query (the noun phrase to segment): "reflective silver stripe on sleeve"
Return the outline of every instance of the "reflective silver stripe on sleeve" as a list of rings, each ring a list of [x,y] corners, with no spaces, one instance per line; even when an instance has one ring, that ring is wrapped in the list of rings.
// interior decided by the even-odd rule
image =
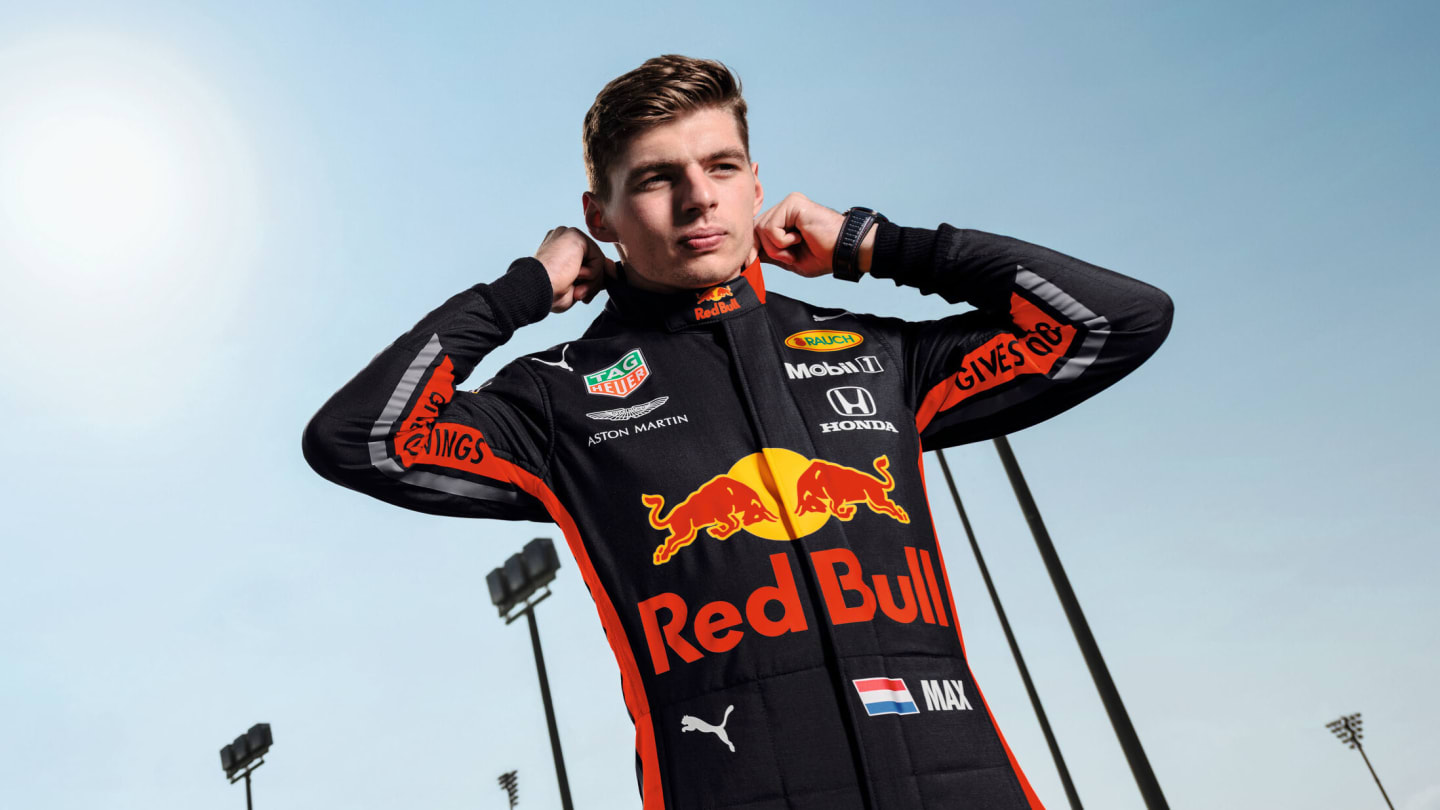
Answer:
[[[410,364],[370,432],[369,455],[371,463],[385,475],[410,485],[475,499],[504,502],[515,502],[519,499],[516,492],[480,483],[439,475],[431,472],[407,470],[386,453],[386,442],[396,420],[400,418],[405,404],[409,401],[428,368],[441,351],[440,337],[436,333]]]
[[[1051,372],[1049,379],[1056,381],[1068,381],[1076,378],[1093,363],[1110,334],[1108,319],[1092,311],[1053,284],[1017,263],[1016,283],[1058,311],[1072,323],[1078,323],[1085,328],[1086,333],[1079,350],[1075,355],[1062,360],[1059,368]]]
[[[517,492],[475,482],[467,481],[423,471],[405,471],[390,460],[395,472],[381,466],[382,471],[404,483],[428,489],[480,500],[511,503],[519,501]]]
[[[409,366],[388,401],[379,418],[372,427],[370,434],[372,440],[369,446],[372,463],[386,457],[384,440],[389,434],[395,421],[400,417],[405,404],[411,397],[427,369],[442,349],[438,335],[433,333],[431,338]]]

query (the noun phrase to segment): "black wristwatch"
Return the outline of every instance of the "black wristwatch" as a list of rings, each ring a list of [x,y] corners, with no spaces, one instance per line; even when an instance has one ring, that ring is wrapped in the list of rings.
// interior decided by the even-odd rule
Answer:
[[[870,229],[879,222],[889,222],[885,217],[872,209],[861,207],[852,207],[846,213],[832,256],[832,274],[837,278],[857,283],[862,276],[858,259],[859,248]]]

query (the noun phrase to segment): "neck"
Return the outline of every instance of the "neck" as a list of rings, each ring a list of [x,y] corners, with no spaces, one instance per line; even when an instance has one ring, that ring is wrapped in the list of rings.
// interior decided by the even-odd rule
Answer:
[[[658,283],[634,271],[633,267],[626,262],[622,251],[622,262],[625,262],[627,271],[624,275],[623,282],[630,287],[652,293],[667,294],[707,288],[719,284],[723,284],[733,280],[741,275],[755,260],[758,255],[758,250],[753,244],[749,251],[746,261],[725,279],[712,282],[695,287],[685,287]],[[615,264],[610,279],[618,278],[619,264]]]

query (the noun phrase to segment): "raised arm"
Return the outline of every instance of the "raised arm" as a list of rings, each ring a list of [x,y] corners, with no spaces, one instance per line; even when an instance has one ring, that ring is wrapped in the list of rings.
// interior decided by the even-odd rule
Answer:
[[[1094,395],[1134,370],[1157,350],[1170,330],[1173,308],[1169,295],[1149,284],[1018,239],[941,224],[937,230],[906,228],[884,223],[877,230],[870,274],[955,302],[968,301],[976,310],[934,321],[908,324],[903,328],[908,384],[926,449],[956,445],[1013,432],[1047,419]]]
[[[530,481],[546,479],[551,431],[547,400],[537,376],[524,363],[511,363],[478,390],[458,393],[455,388],[488,353],[508,340],[516,329],[591,297],[600,289],[607,261],[597,246],[575,228],[551,230],[534,257],[518,259],[495,283],[479,284],[450,298],[380,353],[321,407],[304,430],[301,449],[315,472],[338,484],[410,509],[437,514],[523,520],[548,520],[546,508],[528,493]]]
[[[1156,351],[1170,330],[1173,308],[1169,295],[1151,285],[1018,239],[942,224],[935,230],[902,227],[886,222],[873,228],[860,245],[856,264],[863,271],[956,303],[968,302],[978,309],[928,323],[892,322],[901,337],[910,398],[926,450],[994,437],[1030,426],[1076,405],[1130,373]],[[756,219],[756,235],[764,260],[805,276],[828,275],[844,215],[796,193]]]

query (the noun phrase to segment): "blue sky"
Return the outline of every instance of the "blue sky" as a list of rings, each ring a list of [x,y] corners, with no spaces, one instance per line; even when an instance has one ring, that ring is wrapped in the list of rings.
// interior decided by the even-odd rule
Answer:
[[[314,408],[378,350],[455,290],[493,278],[558,224],[580,225],[580,119],[603,83],[654,55],[671,52],[724,59],[746,82],[753,154],[772,205],[793,190],[836,208],[870,204],[904,225],[954,224],[1017,236],[1157,284],[1177,301],[1175,330],[1155,359],[1101,398],[1011,439],[1162,785],[1174,808],[1380,806],[1364,764],[1323,729],[1339,714],[1364,711],[1369,755],[1398,808],[1440,809],[1431,687],[1440,678],[1435,327],[1440,59],[1434,6],[1420,3],[732,4],[703,7],[271,3],[0,3],[0,391],[11,462],[1,470],[0,612],[1,807],[217,807],[242,801],[218,769],[218,747],[256,721],[273,723],[277,746],[254,783],[258,807],[504,807],[495,776],[518,768],[524,807],[558,806],[527,635],[495,619],[482,577],[547,526],[443,519],[398,510],[326,484],[303,464],[298,434]],[[1086,806],[1143,806],[991,446],[948,451],[973,522]],[[539,616],[576,805],[636,807],[630,727],[595,612],[569,560]],[[1065,799],[935,464],[932,499],[974,671],[1018,758],[1049,807]],[[769,271],[770,288],[818,303],[924,319],[950,311],[943,301],[871,281],[862,289]],[[475,374],[579,333],[594,313],[581,308],[526,329]]]

